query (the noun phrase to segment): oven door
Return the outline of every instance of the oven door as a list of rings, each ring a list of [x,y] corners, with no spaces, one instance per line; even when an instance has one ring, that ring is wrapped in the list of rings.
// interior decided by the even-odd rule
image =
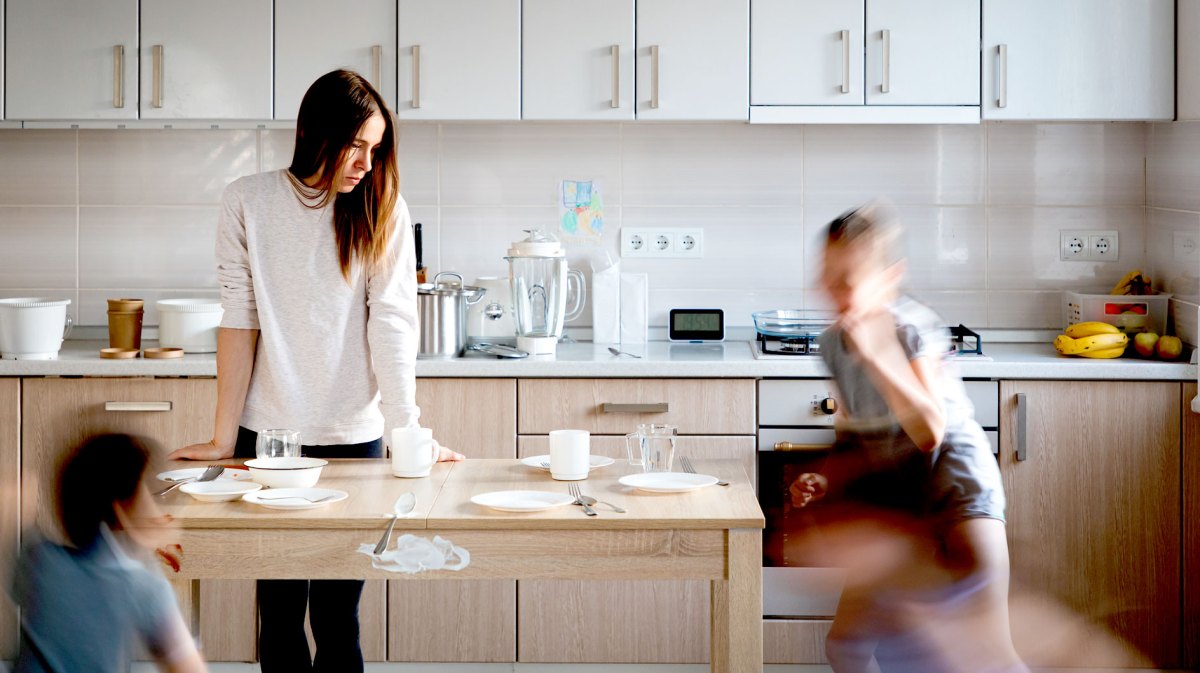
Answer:
[[[813,559],[806,559],[796,541],[812,529],[811,517],[804,509],[792,507],[788,489],[799,474],[806,472],[819,472],[834,442],[834,431],[828,428],[760,428],[758,439],[758,493],[766,524],[763,539],[763,601],[764,619],[828,619],[834,616],[845,578],[843,569],[818,567]]]

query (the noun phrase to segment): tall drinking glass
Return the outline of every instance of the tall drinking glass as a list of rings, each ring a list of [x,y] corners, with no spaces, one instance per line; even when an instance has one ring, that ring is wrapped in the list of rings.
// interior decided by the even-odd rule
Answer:
[[[301,456],[301,439],[299,431],[286,429],[269,429],[258,432],[256,443],[256,458],[297,457]]]

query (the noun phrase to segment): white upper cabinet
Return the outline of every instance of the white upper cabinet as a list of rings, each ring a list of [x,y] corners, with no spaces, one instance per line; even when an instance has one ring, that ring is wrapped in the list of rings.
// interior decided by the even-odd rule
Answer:
[[[753,0],[751,15],[751,104],[756,105],[860,105],[864,104],[863,57],[865,6],[861,1],[831,0]]]
[[[404,119],[477,120],[516,120],[521,118],[521,0],[399,0],[398,56],[399,88],[398,116]],[[572,25],[564,33],[577,29]]]
[[[276,119],[295,120],[304,94],[312,83],[321,75],[340,68],[352,70],[367,78],[394,111],[396,103],[396,0],[341,0],[332,12],[330,3],[319,0],[288,0],[276,3],[274,54],[275,58],[274,113]]]
[[[1174,0],[984,0],[983,115],[985,119],[1086,120],[1143,120],[1174,118]]]
[[[1177,21],[1177,118],[1181,120],[1200,120],[1200,42],[1193,38],[1200,33],[1200,0],[1178,0],[1176,21]]]
[[[141,0],[140,107],[142,119],[272,119],[272,0]],[[309,37],[314,44],[329,39],[327,31]]]
[[[632,120],[634,116],[634,0],[524,0],[522,18],[522,117],[526,119],[549,120]]]
[[[138,52],[138,0],[7,0],[5,83],[6,117],[10,119],[39,120],[137,119],[138,115],[137,74]]]
[[[645,120],[746,120],[748,116],[749,74],[749,0],[636,0],[637,47],[636,117]]]
[[[866,102],[871,105],[926,105],[931,106],[980,105],[980,5],[978,0],[868,0],[866,15]]]

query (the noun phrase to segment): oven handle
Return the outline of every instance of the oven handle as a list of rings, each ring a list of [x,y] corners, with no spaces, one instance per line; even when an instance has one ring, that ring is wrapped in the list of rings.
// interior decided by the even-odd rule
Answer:
[[[831,450],[832,446],[828,444],[806,444],[787,442],[776,442],[773,446],[773,451],[788,452],[825,452]]]

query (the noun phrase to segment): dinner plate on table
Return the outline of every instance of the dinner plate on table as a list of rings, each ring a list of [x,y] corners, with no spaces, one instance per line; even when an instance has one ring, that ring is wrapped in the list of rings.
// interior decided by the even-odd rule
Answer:
[[[186,479],[194,479],[200,477],[206,469],[206,467],[185,468],[168,471],[157,474],[156,478],[162,481],[170,482],[174,482]],[[227,467],[216,480],[229,479],[240,481],[248,481],[252,479],[247,469]]]
[[[488,492],[476,495],[470,498],[472,503],[498,510],[513,512],[533,512],[547,510],[574,502],[574,498],[566,493],[518,490]]]
[[[183,484],[179,490],[190,495],[195,499],[205,502],[222,502],[240,499],[248,493],[260,490],[262,488],[260,484],[250,481],[227,479],[218,479],[204,482],[195,481]]]
[[[549,471],[550,456],[546,454],[523,458],[522,463],[526,466]],[[589,470],[604,467],[611,465],[615,462],[613,458],[599,455],[589,455]]]
[[[299,510],[323,507],[344,500],[348,497],[348,493],[342,490],[325,488],[271,488],[246,494],[242,499],[247,502],[272,509],[291,510]]]
[[[623,476],[618,480],[621,484],[645,491],[660,493],[675,493],[691,491],[719,483],[717,477],[701,474],[673,472],[653,472],[651,473],[639,473]]]

